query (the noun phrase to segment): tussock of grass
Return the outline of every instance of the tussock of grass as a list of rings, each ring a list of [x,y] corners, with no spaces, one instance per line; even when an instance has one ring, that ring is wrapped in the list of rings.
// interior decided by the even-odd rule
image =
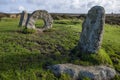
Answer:
[[[86,54],[82,53],[82,55],[80,52],[76,54],[79,56],[79,59],[77,60],[78,59],[74,60],[75,65],[76,64],[87,65],[104,65],[111,66],[112,68],[113,64],[109,56],[105,51],[106,50],[100,49],[98,53],[94,54],[88,54],[84,53]]]
[[[36,32],[36,30],[34,29],[29,29],[25,28],[25,30],[24,28],[22,32],[25,34],[31,34]]]
[[[100,63],[107,65],[113,65],[113,64],[111,60],[109,55],[107,55],[109,54],[104,51],[106,50],[100,49],[100,50],[97,56],[96,55],[96,59],[98,59],[100,65]]]

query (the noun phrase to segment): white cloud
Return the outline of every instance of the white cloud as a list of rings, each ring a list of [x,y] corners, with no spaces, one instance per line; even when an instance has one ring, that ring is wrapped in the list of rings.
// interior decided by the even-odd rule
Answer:
[[[72,4],[74,7],[75,8],[80,8],[81,3],[80,0],[72,0]]]
[[[44,9],[49,11],[50,12],[59,12],[64,13],[62,12],[77,13],[82,13],[86,12],[92,7],[96,5],[99,5],[104,7],[107,13],[108,12],[120,12],[120,0],[106,0],[108,1],[104,0],[0,0],[0,13],[2,9],[3,10],[10,11],[8,10],[9,8],[12,12],[16,10],[16,13],[19,9],[19,12],[26,9],[28,11],[33,11],[39,9]],[[12,7],[12,11],[11,9],[10,7]],[[18,9],[18,10],[16,9],[17,7]]]
[[[12,0],[12,2],[16,2],[16,0]]]
[[[19,6],[18,10],[21,11],[25,10],[26,9],[22,6]]]

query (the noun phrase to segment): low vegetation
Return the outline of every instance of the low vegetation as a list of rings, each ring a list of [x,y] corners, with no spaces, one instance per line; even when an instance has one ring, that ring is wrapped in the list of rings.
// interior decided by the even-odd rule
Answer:
[[[75,64],[88,66],[91,65],[102,65],[100,64],[106,65],[112,67],[113,67],[113,64],[108,54],[109,53],[106,53],[104,49],[100,49],[98,53],[96,54],[90,54],[82,53],[78,52],[75,56],[74,53],[75,53],[77,52],[73,52],[72,56],[73,54],[73,59],[74,57],[73,62]]]
[[[36,32],[36,30],[35,29],[31,29],[23,28],[23,31],[21,31],[22,33],[27,34],[31,34]]]
[[[77,51],[72,51],[78,43],[80,36],[82,21],[78,19],[60,20],[55,20],[53,26],[53,28],[40,34],[36,33],[32,34],[24,34],[21,32],[21,28],[18,27],[19,19],[15,19],[3,18],[0,22],[0,80],[72,80],[69,75],[64,74],[59,77],[54,76],[52,72],[47,69],[47,66],[63,63],[72,63],[82,65],[98,65],[102,64],[107,65],[113,67],[120,73],[120,36],[119,38],[120,32],[120,26],[116,25],[112,25],[106,24],[105,27],[105,32],[104,34],[102,46],[100,51],[99,54],[95,55],[91,54],[90,56],[80,55],[74,53]],[[37,22],[36,25],[42,24],[41,23],[41,22]],[[116,76],[115,79],[119,79],[119,76]],[[70,57],[71,53],[74,55],[75,54],[75,56],[71,56]],[[87,78],[84,80],[88,80]]]

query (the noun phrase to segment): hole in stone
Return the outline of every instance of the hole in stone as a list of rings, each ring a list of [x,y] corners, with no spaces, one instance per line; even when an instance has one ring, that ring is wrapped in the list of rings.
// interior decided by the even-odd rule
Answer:
[[[39,19],[37,20],[36,20],[35,24],[36,28],[43,28],[45,23],[44,24],[44,20],[40,19]]]

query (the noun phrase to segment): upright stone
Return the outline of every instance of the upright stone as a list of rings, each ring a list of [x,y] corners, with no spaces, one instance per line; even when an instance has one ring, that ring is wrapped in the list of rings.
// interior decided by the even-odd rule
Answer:
[[[79,45],[78,43],[79,48],[82,53],[97,53],[101,45],[103,33],[103,31],[105,20],[105,11],[103,7],[99,6],[96,6],[92,7],[89,11],[85,20],[83,23],[82,28],[82,32],[80,38]]]
[[[26,24],[26,20],[27,22],[28,15],[26,11],[23,11],[21,14],[20,23],[19,21],[19,26],[25,26]]]

